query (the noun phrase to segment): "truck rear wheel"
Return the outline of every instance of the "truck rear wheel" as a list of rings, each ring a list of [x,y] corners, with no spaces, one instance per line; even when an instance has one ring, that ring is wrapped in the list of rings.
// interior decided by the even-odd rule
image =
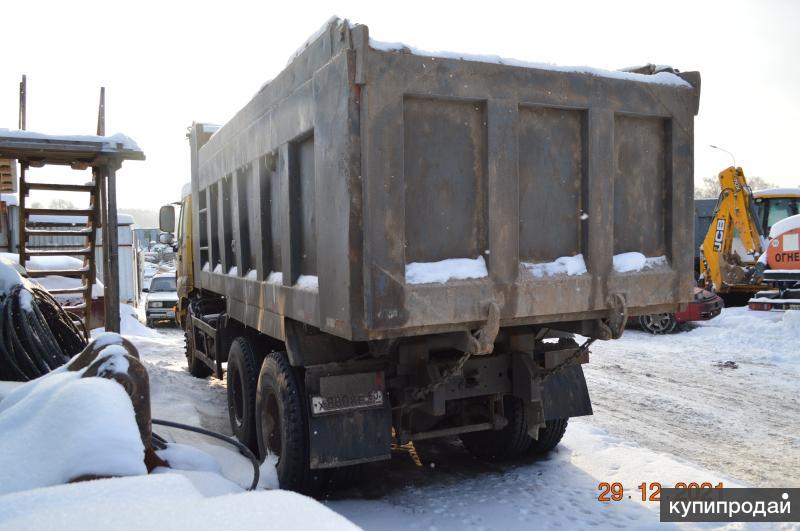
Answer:
[[[184,327],[185,343],[185,353],[187,360],[188,369],[191,375],[198,378],[206,378],[211,375],[212,371],[204,362],[196,358],[194,354],[195,350],[195,336],[192,323],[192,313],[190,308],[187,312],[185,328]]]
[[[530,455],[544,455],[556,447],[562,439],[567,427],[568,419],[561,419],[547,420],[544,428],[540,428],[537,440],[531,439],[531,443],[526,453]]]
[[[249,340],[243,337],[237,337],[232,343],[229,351],[226,374],[229,417],[232,430],[238,440],[253,450],[258,452],[255,423],[255,406],[256,388],[259,375],[259,364],[260,360]]]
[[[277,474],[281,488],[312,495],[322,482],[321,471],[311,471],[309,465],[309,444],[307,411],[304,400],[302,382],[290,365],[285,352],[271,352],[262,363],[257,385],[255,413],[257,419],[256,429],[259,454],[263,460],[270,454],[277,456]]]
[[[460,438],[467,450],[478,458],[491,461],[511,460],[519,457],[526,453],[531,444],[532,439],[527,433],[527,426],[525,420],[523,400],[513,396],[507,395],[503,399],[504,413],[508,422],[506,426],[499,430],[491,430],[462,434]]]

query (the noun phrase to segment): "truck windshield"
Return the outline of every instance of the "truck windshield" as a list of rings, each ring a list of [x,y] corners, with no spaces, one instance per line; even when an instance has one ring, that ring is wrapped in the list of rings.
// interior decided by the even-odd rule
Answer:
[[[153,278],[150,285],[150,292],[163,292],[176,291],[176,278],[172,277],[162,277],[158,278]]]

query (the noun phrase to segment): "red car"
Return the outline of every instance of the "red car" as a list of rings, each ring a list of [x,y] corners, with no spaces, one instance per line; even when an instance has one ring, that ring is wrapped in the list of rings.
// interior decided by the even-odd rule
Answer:
[[[707,290],[695,287],[694,300],[688,304],[687,309],[681,312],[673,313],[650,314],[629,318],[629,324],[637,323],[642,330],[655,334],[664,334],[673,332],[682,324],[686,322],[708,320],[718,316],[724,306],[723,300],[717,295]]]

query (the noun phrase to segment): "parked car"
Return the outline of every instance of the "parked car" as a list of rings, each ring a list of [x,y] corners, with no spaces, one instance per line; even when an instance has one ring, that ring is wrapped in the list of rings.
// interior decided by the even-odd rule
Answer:
[[[711,291],[696,287],[693,300],[684,311],[675,313],[663,313],[642,315],[638,317],[629,318],[629,324],[638,324],[641,329],[652,334],[662,334],[671,333],[687,322],[709,320],[719,315],[724,305],[723,300]]]
[[[174,321],[175,317],[175,309],[178,299],[176,288],[176,279],[175,272],[160,273],[153,276],[149,286],[142,291],[148,292],[145,305],[146,321],[147,327],[152,327],[156,322],[165,320]]]

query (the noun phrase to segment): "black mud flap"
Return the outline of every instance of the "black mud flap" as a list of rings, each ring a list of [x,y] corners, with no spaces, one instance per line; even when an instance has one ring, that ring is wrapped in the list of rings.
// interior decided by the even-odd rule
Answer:
[[[542,389],[542,397],[545,420],[550,420],[589,415],[593,413],[587,385],[581,365],[574,365],[546,378]]]
[[[391,411],[383,380],[383,372],[328,376],[319,378],[318,387],[312,383],[308,396],[309,416],[310,468],[315,469],[331,468],[389,459],[391,455]]]

